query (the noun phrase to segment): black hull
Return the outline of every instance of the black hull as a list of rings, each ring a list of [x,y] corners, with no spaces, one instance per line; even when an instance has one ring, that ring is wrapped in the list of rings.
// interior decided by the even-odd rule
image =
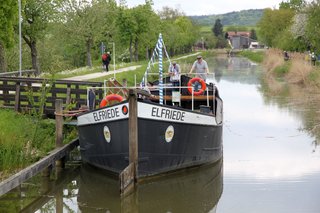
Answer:
[[[160,120],[143,118],[138,118],[138,177],[144,177],[178,170],[186,168],[215,162],[222,158],[222,125],[206,125],[178,122],[172,122],[164,120]],[[116,174],[117,175],[129,165],[129,157],[128,118],[107,122],[95,123],[88,125],[82,125],[78,126],[82,160],[90,164]],[[174,135],[171,141],[167,142],[165,137],[166,131],[170,125],[174,130]],[[103,131],[106,125],[111,132],[111,142],[107,143]]]

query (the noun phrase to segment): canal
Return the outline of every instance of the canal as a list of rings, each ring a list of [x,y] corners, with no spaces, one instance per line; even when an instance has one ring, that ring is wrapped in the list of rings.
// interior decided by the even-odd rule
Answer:
[[[283,213],[313,213],[320,212],[320,153],[319,149],[320,121],[320,92],[312,89],[296,87],[284,87],[275,91],[261,82],[262,67],[243,58],[216,57],[206,59],[211,69],[215,71],[215,79],[210,79],[217,84],[220,94],[224,101],[224,155],[223,160],[209,167],[191,170],[186,173],[173,175],[140,185],[136,192],[122,199],[119,194],[118,181],[111,178],[106,178],[106,174],[76,161],[68,165],[66,171],[54,175],[49,178],[37,176],[4,196],[0,197],[0,212],[106,212],[110,213],[121,212],[147,212],[182,213],[186,212],[245,213],[268,213],[272,212]]]

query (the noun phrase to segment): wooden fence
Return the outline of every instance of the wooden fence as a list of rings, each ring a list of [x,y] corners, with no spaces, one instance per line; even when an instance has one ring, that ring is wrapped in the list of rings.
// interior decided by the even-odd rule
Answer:
[[[28,111],[35,108],[39,109],[41,101],[45,100],[44,109],[44,113],[49,116],[54,115],[55,107],[55,99],[62,99],[65,106],[68,106],[68,110],[78,110],[82,106],[87,104],[87,87],[102,87],[104,83],[98,82],[70,81],[62,80],[56,80],[52,81],[47,79],[15,77],[0,77],[0,106],[7,108],[11,108],[17,111]],[[96,90],[96,97],[97,101],[102,100],[104,91],[101,88]]]

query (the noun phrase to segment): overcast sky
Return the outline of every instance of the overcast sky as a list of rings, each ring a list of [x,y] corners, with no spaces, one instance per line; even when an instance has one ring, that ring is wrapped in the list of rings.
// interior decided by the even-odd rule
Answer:
[[[277,8],[278,8],[280,2],[284,0],[192,0],[194,1],[188,0],[153,0],[154,4],[153,8],[157,11],[160,10],[164,6],[168,6],[172,8],[178,8],[182,11],[186,13],[186,15],[202,15],[221,14],[228,13],[228,12],[244,10],[251,9]],[[144,4],[146,0],[127,0],[128,7],[132,7],[140,4]]]

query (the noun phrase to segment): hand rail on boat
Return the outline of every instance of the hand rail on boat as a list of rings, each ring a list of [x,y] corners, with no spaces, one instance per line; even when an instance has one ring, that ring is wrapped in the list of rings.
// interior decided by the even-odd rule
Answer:
[[[191,73],[187,72],[188,73],[180,73],[179,86],[179,91],[181,94],[181,77],[182,75],[191,76],[195,76],[199,75],[199,74],[199,73]],[[206,75],[204,76],[209,77],[213,79],[215,78],[215,73],[200,73],[200,76],[201,75]],[[207,106],[209,106],[209,93],[208,88],[206,88],[207,100]],[[158,73],[147,73],[147,75],[153,75],[157,76],[160,74]],[[168,77],[170,73],[168,72],[166,72],[162,74]],[[212,102],[213,100],[213,109],[215,106],[215,101],[213,98]],[[213,87],[213,94],[215,94],[215,87]],[[193,97],[193,93],[192,95],[192,106],[194,101]],[[136,78],[136,74],[135,77],[135,85],[137,85]],[[164,89],[171,88],[169,87],[161,87]],[[194,89],[191,90],[194,91]],[[193,106],[192,109],[193,111]],[[211,83],[213,83],[212,81]],[[166,103],[166,100],[165,101]]]
[[[153,96],[150,92],[150,91],[149,87],[139,88],[141,87],[116,87],[116,89],[133,89],[137,91],[137,94],[139,94],[143,96],[151,97]],[[90,110],[89,93],[91,89],[104,89],[106,90],[111,89],[115,89],[115,87],[87,87],[87,105]],[[192,110],[194,110],[194,102],[195,98],[194,93],[194,87],[190,86],[179,86],[180,92],[181,94],[181,89],[187,89],[191,88],[192,92],[191,96],[192,104]],[[209,106],[209,95],[208,86],[206,89],[207,102],[207,106]],[[168,89],[176,89],[179,87],[169,86],[163,86],[163,88]],[[160,88],[159,86],[152,86],[151,88],[156,90]],[[213,95],[214,97],[215,91],[215,90],[213,87]],[[213,98],[213,105],[214,103],[215,99]],[[143,88],[148,88],[148,90],[147,90]],[[178,103],[181,104],[181,102]]]

